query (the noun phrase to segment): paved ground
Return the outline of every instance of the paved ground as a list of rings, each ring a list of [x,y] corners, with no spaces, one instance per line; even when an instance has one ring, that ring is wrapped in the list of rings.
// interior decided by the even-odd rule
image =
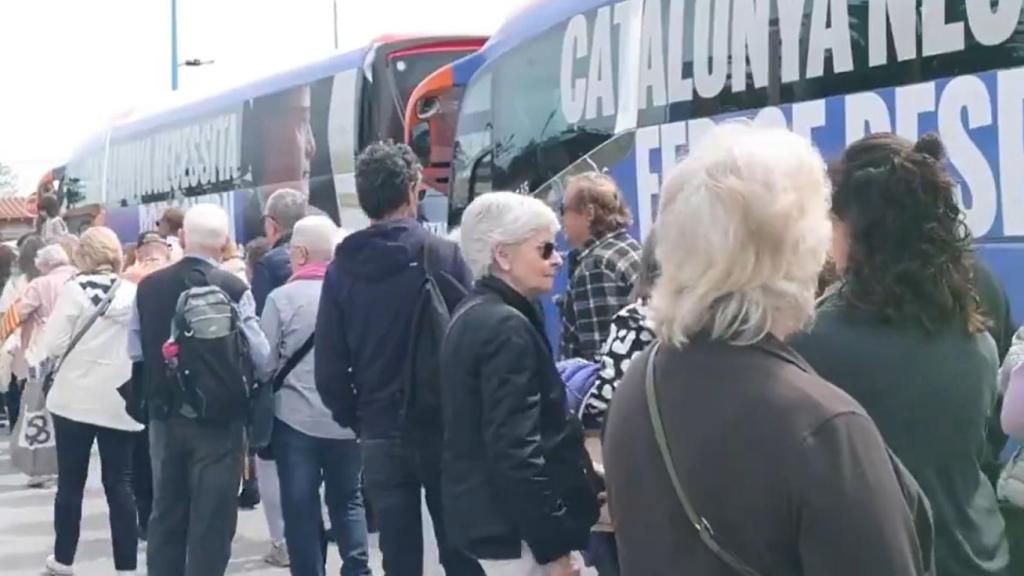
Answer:
[[[27,477],[12,468],[9,457],[9,443],[6,429],[0,429],[0,573],[4,576],[39,576],[47,556],[52,553],[53,539],[52,511],[55,488],[33,489],[26,487]],[[74,568],[77,576],[112,576],[114,572],[106,504],[101,485],[98,454],[94,452],[84,501],[81,538]],[[234,541],[233,556],[227,574],[244,574],[256,576],[287,576],[289,571],[265,565],[261,559],[269,544],[266,522],[262,510],[240,512],[238,531]],[[427,559],[425,576],[441,576],[443,572],[437,563],[432,532],[427,531]],[[375,534],[371,539],[371,559],[375,575],[383,575],[380,554]],[[329,550],[328,574],[339,574],[340,561],[334,547]],[[145,547],[139,553],[139,576],[145,574]]]
[[[9,457],[9,437],[5,427],[0,432],[0,573],[4,576],[39,576],[47,556],[53,552],[53,503],[55,488],[35,489],[26,487],[27,476],[13,469]],[[80,542],[74,568],[77,576],[110,576],[114,574],[107,508],[101,484],[98,453],[94,451],[85,496]],[[252,511],[240,511],[238,531],[234,540],[233,556],[227,573],[260,576],[288,576],[287,569],[274,568],[261,561],[270,544],[262,508]],[[442,576],[443,572],[436,560],[436,546],[427,513],[424,508],[426,557],[424,576]],[[384,575],[376,535],[371,535],[371,563],[375,575]],[[341,563],[335,547],[329,549],[328,574],[338,574]],[[139,576],[145,575],[145,549],[142,545],[139,554]],[[583,576],[596,576],[596,572],[586,570]]]

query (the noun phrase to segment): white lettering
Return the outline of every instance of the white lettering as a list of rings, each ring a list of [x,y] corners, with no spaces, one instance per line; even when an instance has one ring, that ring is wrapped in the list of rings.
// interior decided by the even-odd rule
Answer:
[[[946,0],[923,0],[922,13],[922,55],[927,57],[935,55],[963,50],[965,41],[963,22],[946,22]]]
[[[667,92],[665,74],[665,60],[662,27],[662,0],[647,0],[644,10],[641,50],[641,61],[639,85],[640,97],[640,106],[644,108],[651,106],[661,107],[667,104]]]
[[[686,121],[672,123],[661,126],[661,158],[662,174],[668,175],[676,165],[681,161],[687,142]]]
[[[967,128],[974,129],[992,124],[992,110],[990,97],[984,83],[975,76],[962,76],[952,80],[943,91],[938,108],[938,121],[939,131],[948,151],[950,161],[963,178],[971,195],[971,207],[966,205],[961,184],[960,204],[964,211],[967,224],[975,236],[983,236],[988,233],[995,221],[997,204],[996,184],[991,170],[984,156],[971,138],[962,121],[962,115],[966,113]]]
[[[660,147],[658,126],[643,127],[636,131],[635,148],[637,188],[638,221],[642,238],[650,231],[653,220],[653,206],[652,198],[659,193],[660,181],[658,173],[654,172],[651,167],[651,154]]]
[[[576,60],[586,57],[588,52],[588,33],[586,17],[582,14],[578,14],[570,20],[563,41],[561,59],[561,79],[560,94],[563,114],[569,124],[575,124],[582,118],[586,103],[586,78],[573,79],[574,65]]]
[[[884,100],[878,95],[871,92],[857,94],[845,96],[845,123],[846,147],[868,134],[878,132],[892,132],[892,125],[888,108]]]
[[[700,118],[688,121],[688,136],[690,151],[694,150],[715,127],[716,125],[715,121],[709,118]]]
[[[734,0],[732,39],[732,92],[743,92],[746,88],[746,74],[748,57],[750,62],[750,70],[755,88],[762,88],[768,85],[769,32],[770,1],[766,0]]]
[[[239,115],[233,114],[227,117],[228,130],[225,144],[226,148],[226,166],[228,174],[228,180],[232,180],[236,179],[240,176],[241,162],[241,145],[239,123]]]
[[[712,98],[718,95],[724,88],[728,73],[729,43],[728,33],[729,19],[728,2],[715,2],[712,16],[712,0],[697,0],[695,10],[695,39],[693,64],[695,72],[694,76],[697,93],[704,98]]]
[[[1002,205],[1003,235],[1024,235],[1024,132],[1024,68],[998,71],[997,82],[998,90],[997,105],[1000,184]]]
[[[824,100],[815,100],[795,104],[792,108],[793,124],[792,131],[797,134],[811,141],[815,129],[826,125],[826,108]]]
[[[693,82],[691,78],[685,77],[684,70],[685,55],[684,48],[686,26],[685,25],[685,9],[687,0],[671,0],[669,10],[668,68],[667,72],[668,92],[669,103],[692,101],[693,95]]]
[[[1002,43],[1011,37],[1019,22],[1024,0],[1000,0],[997,8],[993,13],[990,0],[966,0],[967,17],[970,28],[975,38],[983,45],[994,46]]]
[[[199,175],[200,184],[204,186],[208,185],[211,181],[211,151],[212,129],[210,123],[203,123],[200,139],[200,152],[197,170]]]
[[[887,20],[891,29],[897,60],[901,62],[916,57],[917,41],[915,3],[904,0],[872,0],[869,4],[869,65],[873,67],[888,64],[888,48]]]
[[[780,108],[773,106],[760,109],[754,118],[753,123],[759,127],[768,128],[775,128],[788,129],[788,123],[784,113]]]
[[[936,105],[935,82],[928,82],[921,84],[899,87],[895,89],[896,134],[915,142],[920,136],[919,121],[919,115],[925,112],[934,112]]]
[[[853,69],[852,49],[849,26],[849,19],[845,0],[814,0],[809,36],[807,56],[807,78],[816,78],[823,75],[826,49],[831,52],[834,73],[848,72]],[[831,20],[829,26],[829,15]]]
[[[781,76],[784,83],[793,82],[800,79],[800,37],[805,0],[778,0],[778,15],[781,44],[781,53],[782,61]]]
[[[638,116],[640,53],[642,34],[644,0],[626,0],[615,5],[614,22],[619,28],[619,58],[618,107],[615,128],[616,134],[636,127]]]
[[[589,71],[585,115],[588,120],[610,115],[616,112],[612,58],[611,7],[606,6],[598,10],[595,22]]]

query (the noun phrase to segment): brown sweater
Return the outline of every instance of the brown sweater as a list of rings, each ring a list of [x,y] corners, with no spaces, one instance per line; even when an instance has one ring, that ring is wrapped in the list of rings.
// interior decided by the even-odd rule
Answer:
[[[680,479],[696,510],[708,520],[720,545],[764,575],[876,576],[928,574],[932,565],[931,528],[927,504],[912,478],[890,456],[873,422],[852,398],[820,378],[788,347],[770,336],[749,347],[698,339],[681,349],[663,346],[655,363],[658,397],[669,443]],[[715,557],[702,543],[677,500],[657,447],[648,412],[644,384],[646,354],[633,363],[618,391],[607,421],[604,446],[609,495],[624,576],[735,576],[735,572]]]

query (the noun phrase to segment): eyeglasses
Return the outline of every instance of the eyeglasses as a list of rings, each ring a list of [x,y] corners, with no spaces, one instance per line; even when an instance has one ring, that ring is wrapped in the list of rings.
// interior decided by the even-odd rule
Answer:
[[[540,254],[545,261],[550,260],[554,256],[556,249],[556,245],[552,242],[546,242],[539,246]]]

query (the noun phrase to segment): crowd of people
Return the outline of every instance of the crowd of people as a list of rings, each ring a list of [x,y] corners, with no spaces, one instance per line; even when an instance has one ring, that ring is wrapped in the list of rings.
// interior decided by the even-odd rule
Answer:
[[[432,519],[440,561],[449,576],[572,576],[589,564],[602,576],[678,574],[935,575],[1009,576],[1021,535],[1024,465],[997,466],[1008,434],[1024,440],[1024,330],[1015,336],[1005,293],[975,256],[940,140],[931,134],[914,143],[887,133],[854,142],[831,167],[806,140],[788,131],[729,122],[716,128],[664,178],[655,228],[642,245],[630,235],[632,215],[614,179],[596,172],[572,177],[557,209],[533,197],[498,191],[475,198],[464,213],[456,241],[431,234],[416,220],[421,167],[409,148],[389,143],[372,144],[356,159],[355,190],[372,226],[348,234],[324,215],[310,215],[305,194],[286,188],[272,194],[263,209],[264,236],[241,248],[231,239],[228,215],[215,204],[169,210],[128,249],[104,226],[70,237],[57,212],[46,207],[39,233],[0,248],[2,366],[12,372],[5,402],[9,420],[42,398],[56,434],[55,545],[45,569],[54,576],[72,575],[92,444],[98,443],[117,574],[135,573],[140,539],[146,540],[149,576],[220,576],[227,568],[240,507],[263,506],[272,542],[266,561],[300,576],[324,575],[329,540],[337,544],[344,576],[370,575],[368,532],[377,526],[387,576],[421,576],[424,569],[423,501]],[[562,335],[557,348],[547,335],[544,306],[564,265],[569,283],[557,299]],[[560,232],[572,250],[559,252]]]

